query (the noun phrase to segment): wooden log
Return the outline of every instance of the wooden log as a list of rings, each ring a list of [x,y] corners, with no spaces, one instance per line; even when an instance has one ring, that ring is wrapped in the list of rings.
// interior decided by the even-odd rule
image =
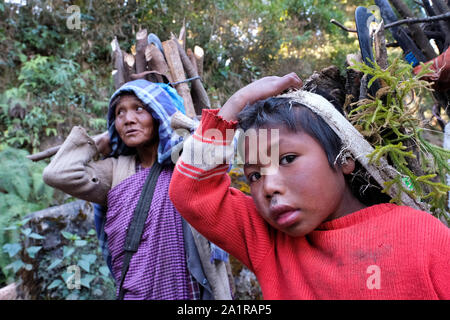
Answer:
[[[114,68],[116,72],[113,71],[113,76],[115,85],[115,89],[117,89],[123,85],[126,81],[125,77],[125,73],[124,60],[123,55],[118,42],[117,38],[115,37],[111,44],[112,49],[113,53],[113,60]]]
[[[33,161],[39,161],[50,157],[57,153],[61,146],[62,145],[57,145],[55,146],[38,153],[26,156],[29,159]],[[95,141],[100,137],[107,132],[107,131],[95,136],[91,138]]]
[[[153,70],[158,72],[161,74],[165,75],[169,81],[169,82],[173,82],[173,79],[163,54],[154,44],[151,44],[146,46],[145,55],[149,70]],[[160,78],[158,82],[163,82],[163,78]]]
[[[17,287],[16,283],[12,283],[7,286],[2,288],[0,288],[0,300],[16,300],[17,298]]]
[[[204,50],[199,46],[195,46],[194,49],[194,55],[196,59],[198,71],[199,76],[203,78],[203,70],[204,54]]]
[[[132,76],[132,75],[136,74],[136,68],[135,59],[134,55],[124,52],[124,61],[126,73],[127,77],[126,76],[127,82],[131,80]]]
[[[202,109],[206,108],[210,108],[210,101],[208,97],[207,93],[203,86],[201,79],[192,80],[192,91],[195,91],[198,102],[197,106],[195,106],[195,111],[197,115],[201,115]],[[189,58],[177,39],[173,38],[173,39],[177,46],[184,69],[188,77],[191,78],[198,77],[198,72],[196,68],[192,64]]]
[[[145,55],[145,51],[148,44],[147,39],[147,31],[148,30],[144,29],[139,31],[136,35],[136,73],[141,73],[147,70],[147,63]]]
[[[376,59],[377,64],[385,71],[388,67],[387,54],[386,42],[384,28],[384,24],[385,23],[381,22],[375,31],[374,36],[374,44]]]
[[[195,56],[192,50],[193,49],[188,48],[186,51],[186,53],[189,58],[191,62],[191,63],[197,71],[197,74],[199,74],[197,63]]]
[[[359,98],[360,94],[360,90],[361,80],[363,73],[352,68],[351,67],[357,62],[362,63],[362,59],[360,54],[348,54],[346,58],[346,66],[351,68],[346,68],[346,79],[345,88],[346,100],[344,106],[344,108],[348,113],[352,108],[351,104],[357,102]]]
[[[177,45],[174,40],[167,40],[162,43],[165,56],[174,82],[178,82],[186,80],[184,69],[182,64]],[[188,83],[182,82],[183,83],[176,84],[175,88],[184,101],[185,110],[187,115],[192,118],[196,115]]]
[[[180,31],[178,38],[178,40],[181,45],[183,49],[184,50],[185,50],[186,44],[186,26],[185,19],[183,19],[183,25]]]

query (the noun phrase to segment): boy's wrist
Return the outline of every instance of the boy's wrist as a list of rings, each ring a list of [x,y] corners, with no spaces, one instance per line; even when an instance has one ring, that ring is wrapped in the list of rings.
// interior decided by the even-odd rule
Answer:
[[[247,100],[243,94],[239,92],[237,92],[228,99],[227,102],[223,105],[218,114],[218,116],[221,116],[224,120],[231,121],[236,121],[238,113],[244,108],[247,103]]]

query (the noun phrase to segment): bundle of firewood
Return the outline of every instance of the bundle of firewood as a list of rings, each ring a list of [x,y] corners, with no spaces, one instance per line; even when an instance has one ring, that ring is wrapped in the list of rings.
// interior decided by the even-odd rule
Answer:
[[[136,41],[134,53],[128,53],[120,49],[119,44],[116,37],[111,43],[114,69],[112,73],[116,90],[126,82],[138,79],[145,79],[153,82],[168,83],[172,85],[183,99],[186,112],[186,115],[192,118],[201,114],[202,108],[210,108],[210,102],[206,92],[202,83],[203,63],[203,51],[200,47],[196,46],[194,52],[190,49],[185,50],[185,27],[183,26],[178,37],[172,34],[171,39],[161,43],[156,35],[152,34],[148,35],[147,30],[143,29],[136,33]]]

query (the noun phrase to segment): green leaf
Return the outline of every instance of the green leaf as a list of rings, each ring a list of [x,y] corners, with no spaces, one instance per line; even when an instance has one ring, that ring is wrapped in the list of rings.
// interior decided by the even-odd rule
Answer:
[[[40,235],[40,234],[35,233],[31,233],[29,236],[29,238],[31,238],[39,240],[45,239],[45,237]]]
[[[65,258],[70,256],[74,253],[75,249],[76,248],[64,246],[63,249],[63,257]]]
[[[75,240],[75,246],[80,247],[82,247],[86,245],[87,243],[87,241],[85,240]]]
[[[26,250],[29,256],[34,259],[38,251],[39,252],[42,248],[42,246],[30,246],[32,247],[28,247]]]
[[[110,271],[108,267],[106,266],[101,266],[99,269],[99,271],[102,275],[106,277],[110,275]]]
[[[10,258],[11,258],[17,254],[22,248],[22,246],[18,243],[11,243],[13,244],[8,243],[3,246],[3,250],[6,254],[7,252]]]
[[[31,228],[28,228],[21,230],[21,233],[28,237],[31,233],[32,231],[32,229]]]
[[[63,260],[59,258],[56,258],[50,265],[47,269],[48,270],[50,270],[54,268],[60,264]]]
[[[66,231],[61,231],[62,236],[68,240],[77,240],[79,237],[76,235]]]
[[[64,283],[59,279],[56,279],[52,281],[48,287],[47,285],[47,290],[50,290],[55,288],[58,287]]]
[[[97,257],[95,254],[82,254],[81,256],[83,260],[84,260],[92,264],[93,263],[96,261]]]
[[[96,277],[93,275],[87,274],[89,275],[85,275],[83,278],[82,277],[80,281],[81,285],[89,289],[90,289],[90,282]]]
[[[24,265],[24,264],[21,260],[17,260],[7,266],[5,267],[8,269],[12,268],[14,273],[17,273]]]
[[[77,264],[83,269],[87,272],[90,272],[90,267],[91,263],[85,260],[79,260]]]

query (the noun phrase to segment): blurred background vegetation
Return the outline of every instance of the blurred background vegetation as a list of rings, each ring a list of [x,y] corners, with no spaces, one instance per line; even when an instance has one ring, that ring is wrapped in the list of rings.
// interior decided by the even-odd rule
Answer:
[[[357,37],[338,28],[328,21],[335,19],[354,29],[354,10],[358,5],[371,6],[374,1],[350,0],[262,0],[218,1],[194,0],[159,0],[75,1],[7,0],[0,3],[0,247],[10,243],[0,254],[0,288],[13,280],[13,246],[4,229],[19,222],[30,212],[69,201],[42,183],[41,173],[47,162],[33,163],[24,157],[28,154],[45,149],[64,140],[73,125],[83,125],[92,135],[106,130],[106,115],[108,100],[113,91],[111,53],[110,43],[116,35],[123,51],[131,52],[137,30],[144,28],[158,36],[163,41],[169,39],[171,32],[177,34],[185,20],[187,32],[187,47],[201,46],[205,50],[204,71],[204,84],[214,107],[219,107],[234,91],[255,79],[268,75],[282,75],[295,70],[304,80],[315,71],[334,64],[345,73],[345,55],[359,51]],[[79,6],[81,14],[81,28],[71,30],[66,26],[70,13],[66,9],[72,5]],[[417,6],[413,0],[405,2],[421,16]]]

